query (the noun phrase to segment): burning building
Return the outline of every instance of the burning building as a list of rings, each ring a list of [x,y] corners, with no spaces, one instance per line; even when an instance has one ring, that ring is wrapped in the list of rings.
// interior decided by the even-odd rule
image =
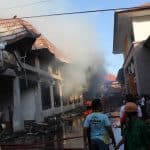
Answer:
[[[61,70],[60,68],[68,63],[61,52],[50,42],[34,28],[31,24],[26,21],[20,19],[14,18],[15,19],[0,20],[0,84],[0,109],[4,112],[6,121],[10,121],[10,108],[12,112],[13,131],[19,131],[24,129],[24,121],[29,120],[35,120],[39,122],[43,121],[44,117],[45,117],[61,113],[70,109],[75,108],[74,103],[65,105],[63,101],[63,79],[61,75]],[[77,102],[79,105],[80,101]]]

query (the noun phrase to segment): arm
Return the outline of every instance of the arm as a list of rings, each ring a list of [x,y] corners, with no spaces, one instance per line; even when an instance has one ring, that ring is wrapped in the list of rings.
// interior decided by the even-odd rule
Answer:
[[[112,140],[113,145],[116,146],[115,138],[112,130],[111,124],[108,117],[106,116],[105,115],[104,121],[105,127],[108,133]]]
[[[111,126],[106,126],[106,129],[109,134],[110,138],[111,137],[113,145],[116,146],[115,138],[112,130]]]
[[[119,149],[119,148],[124,142],[123,138],[117,145],[116,144],[115,150]]]
[[[85,127],[83,129],[83,134],[84,146],[85,150],[87,148],[88,142],[87,135],[88,137],[88,129],[89,128]]]
[[[87,149],[88,145],[88,138],[89,124],[89,117],[87,116],[84,122],[83,129],[83,136],[84,148]]]

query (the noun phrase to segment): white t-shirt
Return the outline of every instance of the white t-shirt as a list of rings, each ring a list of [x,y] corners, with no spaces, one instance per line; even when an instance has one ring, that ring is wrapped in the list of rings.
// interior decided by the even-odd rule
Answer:
[[[122,107],[121,105],[120,112],[120,118],[122,118],[125,112],[125,105],[123,105]],[[138,111],[137,109],[138,117],[142,117],[142,112],[140,106],[138,106]]]
[[[145,105],[145,98],[143,96],[140,101],[140,105],[143,106]]]

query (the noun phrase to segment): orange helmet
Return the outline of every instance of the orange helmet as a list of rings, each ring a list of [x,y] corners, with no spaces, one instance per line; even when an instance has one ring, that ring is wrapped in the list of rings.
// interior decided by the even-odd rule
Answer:
[[[136,112],[138,110],[138,106],[134,103],[132,102],[128,102],[127,104],[126,102],[125,108],[125,112]]]

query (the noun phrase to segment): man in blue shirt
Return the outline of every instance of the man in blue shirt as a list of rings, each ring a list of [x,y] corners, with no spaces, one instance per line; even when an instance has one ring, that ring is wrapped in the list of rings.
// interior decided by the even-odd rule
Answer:
[[[94,99],[92,103],[92,106],[93,112],[86,117],[84,124],[83,136],[84,138],[84,146],[86,150],[88,143],[87,139],[89,128],[90,130],[90,138],[91,150],[109,150],[110,137],[112,140],[113,145],[114,143],[114,147],[116,144],[113,132],[111,126],[111,124],[107,116],[101,112],[102,110],[102,106],[100,100],[101,99]]]

